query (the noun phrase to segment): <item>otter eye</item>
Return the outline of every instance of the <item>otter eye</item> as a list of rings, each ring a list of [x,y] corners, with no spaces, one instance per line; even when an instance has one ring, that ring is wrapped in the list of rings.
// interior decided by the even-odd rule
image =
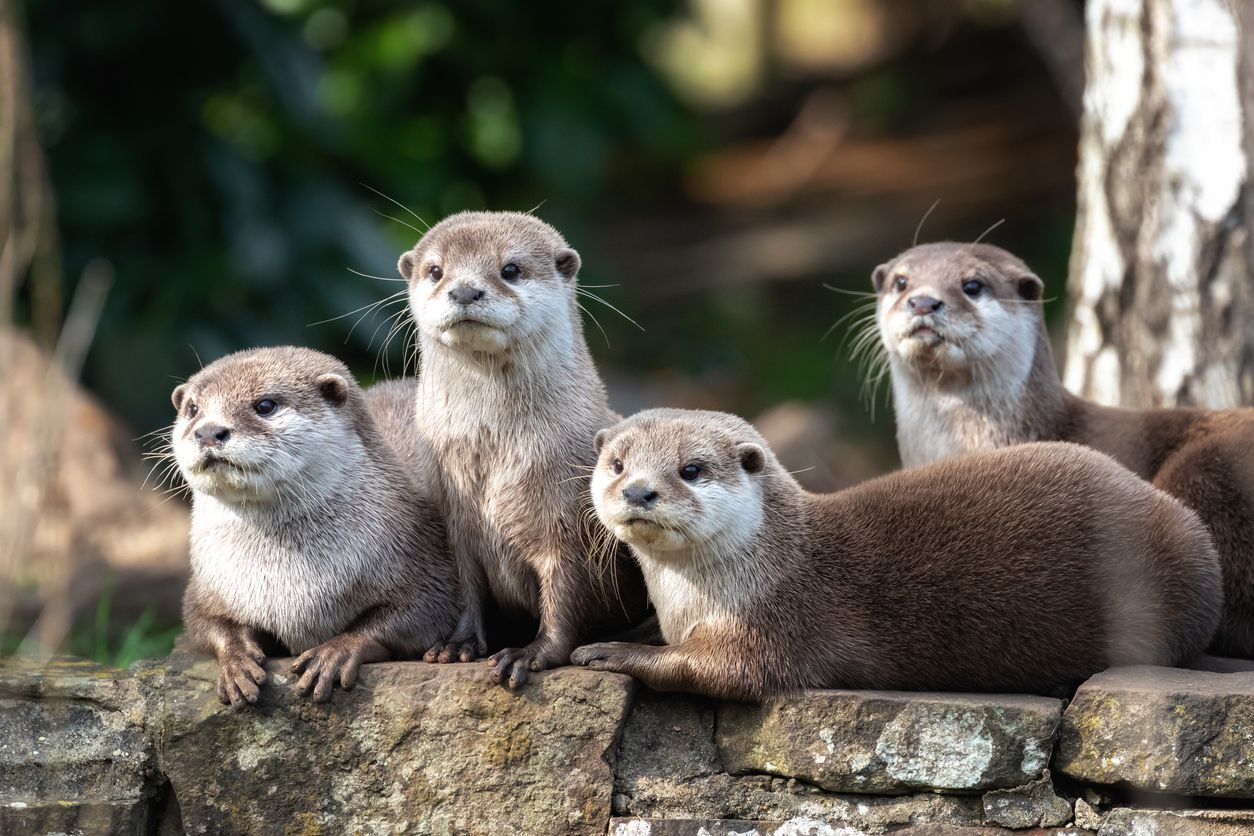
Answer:
[[[521,276],[521,269],[514,263],[512,262],[505,265],[501,271],[501,277],[507,281],[517,281]]]
[[[427,272],[432,281],[438,282],[443,277],[443,271],[441,267],[437,265],[432,265]]]
[[[899,275],[894,279],[894,287],[898,292],[906,290],[907,285],[907,280],[905,276]]]
[[[984,283],[978,280],[973,279],[965,282],[962,286],[963,293],[969,297],[973,298],[979,295],[985,287]]]
[[[694,463],[689,463],[680,469],[679,474],[683,480],[691,482],[696,480],[702,474],[702,468],[698,465]]]
[[[195,417],[198,413],[198,409],[197,405],[193,402],[189,402],[186,407],[186,413],[188,418]]]
[[[254,406],[255,411],[258,415],[265,416],[273,414],[277,408],[277,404],[274,400],[266,398],[258,401]]]
[[[616,458],[612,460],[611,467],[613,471],[616,475],[622,473],[624,469],[623,463],[620,459]]]

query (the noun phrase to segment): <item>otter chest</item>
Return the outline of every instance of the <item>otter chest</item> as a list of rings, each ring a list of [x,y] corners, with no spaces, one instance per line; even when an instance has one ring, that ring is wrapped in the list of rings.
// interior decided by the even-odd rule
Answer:
[[[370,584],[365,583],[368,559],[362,552],[361,543],[351,543],[331,532],[323,536],[296,531],[260,532],[215,514],[194,511],[192,569],[195,581],[221,599],[234,619],[274,635],[295,655],[337,636],[366,608],[367,602],[357,599]]]
[[[732,617],[740,603],[730,599],[715,578],[693,566],[673,566],[645,557],[640,562],[647,586],[649,597],[656,610],[663,636],[668,644],[676,644],[685,641],[696,627],[703,624],[711,625]]]
[[[554,441],[529,433],[508,436],[495,429],[486,428],[457,438],[440,440],[439,451],[444,512],[448,526],[451,547],[461,563],[476,562],[482,569],[493,598],[503,604],[538,613],[539,577],[547,561],[554,560],[566,545],[556,536],[570,519],[577,519],[580,483],[566,478],[566,458]]]

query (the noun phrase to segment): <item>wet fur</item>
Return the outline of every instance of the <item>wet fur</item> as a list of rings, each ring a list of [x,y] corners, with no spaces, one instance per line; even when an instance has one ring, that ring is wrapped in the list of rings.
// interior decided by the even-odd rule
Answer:
[[[1040,306],[1020,293],[1020,286],[1039,287],[1040,281],[1020,259],[994,246],[941,243],[915,247],[876,269],[873,282],[879,295],[879,325],[891,367],[901,453],[904,465],[912,466],[955,454],[1038,440],[1072,441],[1098,449],[1196,510],[1212,532],[1224,573],[1225,610],[1211,652],[1254,659],[1254,410],[1126,409],[1105,407],[1080,399],[1063,389],[1056,370]],[[902,356],[894,333],[909,316],[903,309],[908,294],[925,291],[945,301],[946,327],[981,337],[986,348],[948,365],[921,357],[912,362]],[[985,309],[999,312],[1016,327],[994,331],[960,291],[963,280],[975,274],[991,281],[994,293]],[[910,284],[905,294],[893,293],[892,280],[903,274]]]
[[[223,670],[219,696],[237,707],[257,699],[267,643],[298,655],[293,672],[304,674],[297,689],[326,700],[335,681],[350,687],[359,663],[418,655],[451,628],[456,619],[456,577],[438,512],[412,483],[388,438],[402,440],[413,433],[394,423],[413,399],[413,380],[364,395],[346,368],[332,357],[304,349],[270,348],[235,353],[210,364],[173,393],[178,416],[171,440],[185,479],[193,490],[191,546],[192,572],[184,603],[185,621],[194,644],[217,655]],[[221,454],[256,469],[235,485],[233,475],[210,477],[195,471],[200,452],[193,433],[207,421],[230,427],[232,434]],[[252,406],[267,396],[281,405],[270,419],[257,415]]]
[[[1195,514],[1103,455],[1077,445],[1036,444],[962,457],[886,476],[836,494],[808,494],[783,470],[757,431],[738,418],[718,413],[651,409],[604,433],[594,490],[598,514],[608,528],[635,538],[623,521],[640,512],[621,501],[623,487],[645,482],[659,492],[656,508],[644,514],[676,535],[649,534],[661,547],[632,539],[632,549],[644,569],[668,646],[599,643],[576,650],[573,662],[630,674],[652,687],[757,701],[806,687],[1044,692],[1082,679],[1113,664],[1174,664],[1204,649],[1218,620],[1221,597],[1219,570],[1209,536]],[[709,461],[708,478],[724,485],[733,501],[710,502],[699,485],[684,484],[675,474],[689,460]],[[757,501],[765,511],[752,529],[736,525]],[[764,451],[760,465],[745,456],[746,444]],[[696,532],[737,530],[729,540]],[[615,458],[623,462],[622,475],[612,473]]]
[[[409,281],[411,305],[420,340],[420,389],[416,402],[416,431],[438,465],[438,496],[461,579],[462,614],[457,628],[427,654],[428,661],[467,661],[486,652],[484,606],[523,611],[539,618],[539,633],[527,648],[508,648],[492,657],[494,679],[518,687],[530,671],[564,664],[579,641],[636,623],[645,613],[643,583],[627,552],[588,523],[592,514],[587,477],[595,458],[590,442],[597,431],[616,422],[586,345],[575,294],[580,259],[554,228],[529,215],[514,213],[461,213],[436,224],[399,262],[400,273]],[[483,297],[464,309],[451,301],[450,292],[458,287],[483,290]],[[521,278],[507,283],[500,273],[510,261],[521,267]],[[455,325],[459,317],[469,313],[484,325]],[[441,267],[442,277],[432,278],[432,265]]]

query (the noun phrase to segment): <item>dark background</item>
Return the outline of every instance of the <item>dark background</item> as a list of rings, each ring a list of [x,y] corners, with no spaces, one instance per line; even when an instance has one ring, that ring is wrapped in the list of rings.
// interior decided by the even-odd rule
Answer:
[[[364,380],[402,368],[403,335],[384,346],[385,316],[335,318],[404,288],[351,273],[396,278],[395,261],[424,225],[377,190],[430,222],[464,208],[532,210],[558,227],[584,256],[584,282],[645,329],[596,304],[587,334],[620,411],[661,404],[717,407],[754,417],[785,401],[850,445],[848,473],[829,463],[809,479],[820,488],[857,480],[896,463],[884,386],[873,425],[856,365],[829,326],[861,300],[823,289],[823,284],[865,291],[872,267],[908,246],[919,218],[940,198],[922,237],[970,239],[1004,218],[989,240],[1020,252],[1060,296],[1074,215],[1075,98],[1066,85],[1079,83],[1078,29],[1045,30],[1014,1],[857,2],[853,0],[701,3],[418,3],[219,0],[189,3],[59,1],[26,3],[34,110],[55,193],[68,299],[86,263],[103,256],[117,274],[85,368],[85,383],[139,435],[172,419],[167,392],[204,362],[240,347],[284,343],[307,344],[342,356]],[[1061,2],[1062,20],[1079,25],[1079,6]]]

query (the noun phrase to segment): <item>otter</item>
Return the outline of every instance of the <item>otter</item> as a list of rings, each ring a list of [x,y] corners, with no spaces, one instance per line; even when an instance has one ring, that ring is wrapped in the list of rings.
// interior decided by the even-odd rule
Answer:
[[[804,688],[832,688],[1052,692],[1115,664],[1173,664],[1204,649],[1216,625],[1222,596],[1217,561],[1209,535],[1194,513],[1102,454],[1078,445],[1039,443],[974,454],[884,476],[834,494],[809,494],[783,469],[759,433],[740,417],[714,412],[661,409],[643,412],[596,436],[599,461],[591,485],[598,518],[629,545],[643,570],[665,639],[665,647],[609,642],[579,647],[571,657],[576,664],[630,674],[655,689],[688,691],[720,698],[761,701]]]
[[[1254,659],[1254,430],[1254,409],[1212,410],[1175,408],[1138,410],[1103,406],[1078,398],[1063,388],[1056,370],[1040,303],[1044,284],[1021,259],[996,246],[944,243],[920,245],[877,267],[873,274],[879,332],[890,369],[902,463],[908,467],[956,454],[1033,441],[1070,441],[1100,450],[1196,511],[1212,532],[1224,574],[1225,610],[1211,653]]]
[[[281,347],[242,351],[212,362],[171,393],[177,416],[170,439],[178,466],[192,493],[191,576],[184,600],[184,619],[192,642],[219,660],[218,698],[237,710],[257,701],[265,679],[266,648],[298,655],[291,665],[299,694],[327,701],[337,681],[344,690],[353,687],[361,664],[418,655],[456,624],[456,574],[436,507],[417,490],[401,463],[404,453],[387,442],[412,436],[412,429],[396,422],[417,389],[412,381],[364,394],[346,367],[335,358],[305,348]]]
[[[409,282],[409,299],[419,338],[419,380],[415,428],[436,466],[436,491],[460,577],[461,615],[457,628],[428,650],[428,662],[470,661],[487,653],[484,603],[539,618],[539,630],[529,645],[500,649],[489,658],[491,679],[517,689],[525,683],[528,673],[567,663],[571,650],[586,638],[628,628],[645,616],[644,584],[628,553],[595,526],[587,481],[594,460],[588,440],[620,418],[608,408],[605,390],[587,348],[575,292],[581,259],[555,228],[530,215],[510,212],[463,212],[435,224],[398,262],[399,273]]]

